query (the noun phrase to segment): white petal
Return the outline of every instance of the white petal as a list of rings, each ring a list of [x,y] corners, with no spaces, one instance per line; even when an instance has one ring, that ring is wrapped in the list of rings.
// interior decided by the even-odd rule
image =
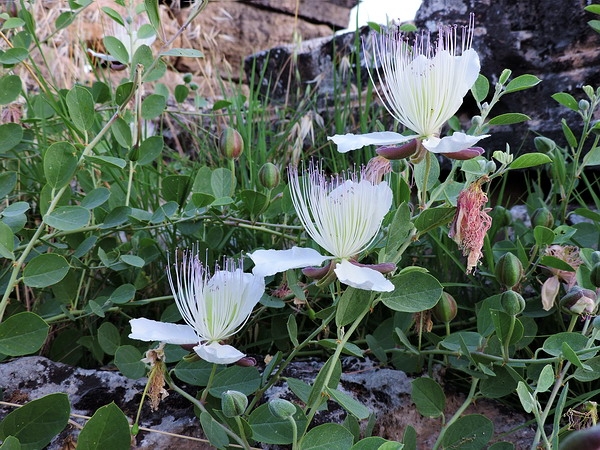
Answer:
[[[474,146],[478,141],[489,136],[489,135],[472,136],[461,132],[455,132],[450,136],[446,136],[440,139],[440,138],[433,137],[423,140],[422,145],[429,151],[436,153],[451,153],[460,151]]]
[[[413,139],[419,136],[414,135],[406,136],[398,133],[387,131],[356,135],[351,133],[343,135],[335,135],[327,138],[337,144],[337,150],[341,153],[345,153],[349,151],[361,148],[367,145],[386,145],[399,144]]]
[[[464,78],[463,76],[464,83],[465,95],[470,89],[478,78],[480,70],[480,62],[479,57],[477,53],[474,49],[470,48],[462,52],[461,56],[459,56],[460,62],[464,69]]]
[[[353,264],[346,260],[341,261],[343,262],[338,263],[334,271],[340,282],[352,287],[365,290],[370,290],[380,292],[390,292],[394,290],[394,285],[379,272],[371,268],[358,266]]]
[[[308,248],[301,248],[295,246],[287,250],[258,250],[247,255],[256,263],[252,274],[264,277],[295,268],[303,268],[309,266],[317,266],[332,258],[323,256],[318,251]]]
[[[144,341],[158,341],[166,343],[179,345],[190,344],[197,344],[199,339],[193,328],[188,325],[168,323],[156,321],[144,318],[138,318],[136,319],[131,319],[130,323],[132,331],[128,338]]]
[[[245,356],[245,354],[236,349],[232,346],[228,345],[222,345],[216,342],[198,345],[194,347],[194,351],[197,353],[199,357],[208,362],[218,364],[230,364],[235,362]]]

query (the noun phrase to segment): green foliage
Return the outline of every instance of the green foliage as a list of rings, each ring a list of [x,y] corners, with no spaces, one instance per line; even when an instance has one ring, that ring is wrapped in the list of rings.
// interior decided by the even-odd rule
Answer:
[[[112,448],[128,448],[131,444],[131,436],[128,422],[126,417],[120,409],[112,402],[111,403],[99,408],[85,425],[79,435],[76,448],[88,450]]]

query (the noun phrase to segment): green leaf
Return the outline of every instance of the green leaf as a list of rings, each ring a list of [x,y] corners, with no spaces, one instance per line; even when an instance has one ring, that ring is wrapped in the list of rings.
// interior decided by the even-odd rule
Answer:
[[[267,197],[263,194],[252,190],[243,190],[240,194],[241,199],[248,212],[253,215],[258,214],[263,211],[268,201]]]
[[[588,20],[588,25],[595,31],[598,33],[600,33],[600,21],[598,20],[590,20],[589,22]]]
[[[115,93],[115,103],[119,106],[121,106],[128,102],[133,96],[135,86],[133,82],[125,81],[116,88]]]
[[[570,146],[574,148],[577,146],[577,139],[575,135],[568,125],[564,117],[561,121],[561,127],[567,141]]]
[[[161,29],[159,9],[159,4],[158,0],[144,0],[144,2],[146,13],[151,24],[157,34],[157,36]]]
[[[0,54],[0,64],[9,65],[13,65],[23,61],[29,57],[29,53],[26,48],[18,47],[14,47],[8,49],[3,52],[5,53]]]
[[[548,267],[560,270],[571,272],[575,272],[575,268],[574,268],[562,259],[553,256],[547,255],[540,258],[540,264]],[[553,231],[553,241],[555,237],[556,237]]]
[[[370,291],[348,287],[341,296],[336,308],[336,326],[341,327],[349,324],[355,320],[371,306],[371,295]]]
[[[517,77],[510,81],[506,87],[503,93],[509,93],[518,91],[528,89],[535,86],[541,82],[539,78],[533,75],[528,74],[524,74]]]
[[[200,51],[195,49],[187,48],[173,48],[166,51],[161,52],[161,56],[185,57],[192,58],[201,58],[205,55]]]
[[[186,100],[188,96],[190,91],[188,87],[186,85],[180,84],[175,87],[174,91],[174,95],[175,99],[178,103],[182,103]]]
[[[164,147],[164,141],[162,136],[151,136],[142,141],[139,148],[139,152],[140,156],[137,162],[137,164],[141,166],[150,164],[157,158],[161,155]]]
[[[578,102],[572,95],[563,92],[559,92],[552,95],[551,97],[556,101],[562,105],[576,112],[579,110]]]
[[[16,75],[4,75],[0,80],[0,105],[5,105],[11,103],[17,99],[21,93],[22,87],[22,83],[20,77]]]
[[[102,8],[101,6],[101,10],[111,18],[117,23],[125,28],[125,24],[122,17],[120,13],[119,13],[115,10],[107,6],[103,6]]]
[[[191,179],[189,176],[181,175],[173,175],[163,178],[162,189],[163,198],[167,201],[173,201],[180,205],[184,203],[188,196],[191,185]]]
[[[401,450],[405,448],[404,444],[393,441],[389,441],[377,436],[371,436],[361,440],[352,446],[350,450]],[[388,445],[392,443],[392,447],[383,447],[384,445]]]
[[[141,109],[141,114],[142,118],[146,120],[150,120],[155,118],[161,115],[164,111],[166,107],[166,99],[164,96],[157,94],[151,94],[145,98],[142,102]]]
[[[449,426],[441,441],[443,449],[450,450],[480,450],[484,448],[491,438],[494,431],[494,427],[492,421],[482,415],[474,414],[462,416]]]
[[[15,123],[7,123],[0,126],[0,153],[4,153],[12,149],[18,145],[21,141],[23,137],[24,132],[22,127]]]
[[[62,431],[68,423],[70,411],[70,403],[66,393],[53,393],[32,401],[8,414],[0,424],[0,439],[5,439],[9,436],[13,436],[18,439],[23,450],[38,450],[46,447],[56,435]]]
[[[574,373],[574,377],[579,381],[584,382],[588,382],[596,380],[600,378],[600,357],[597,356],[587,360],[586,361],[585,367],[577,368]]]
[[[46,340],[48,334],[49,326],[41,317],[31,312],[22,312],[9,317],[0,324],[0,353],[10,356],[20,356],[30,354],[39,350]]]
[[[426,233],[440,226],[445,225],[453,219],[456,209],[455,207],[437,207],[425,209],[414,219],[414,224],[417,229],[422,234]]]
[[[0,221],[0,257],[9,259],[14,261],[15,257],[13,252],[14,248],[14,243],[15,237],[11,228],[7,225],[4,222]]]
[[[100,168],[107,167],[117,168],[122,169],[126,167],[127,163],[125,160],[117,157],[109,156],[104,156],[86,155],[85,158],[87,160],[96,163]]]
[[[495,376],[490,376],[481,380],[480,386],[480,390],[483,395],[488,398],[500,398],[509,395],[514,394],[517,386],[517,381],[515,380],[504,366],[493,366],[493,369]]]
[[[213,194],[217,198],[228,197],[233,194],[236,182],[235,177],[229,169],[223,168],[218,168],[213,170],[211,175],[210,182]]]
[[[21,19],[17,17],[8,17],[10,18],[6,19],[2,25],[1,29],[3,30],[8,29],[13,29],[21,27],[25,25],[25,22]]]
[[[515,450],[514,444],[510,442],[502,441],[494,444],[489,447],[488,450]]]
[[[482,102],[487,96],[489,92],[489,81],[484,75],[480,74],[471,89],[471,93],[477,102]]]
[[[200,415],[200,421],[202,428],[210,443],[212,445],[216,448],[221,449],[226,447],[229,443],[229,439],[227,434],[223,428],[220,425],[209,413],[204,411]]]
[[[414,176],[415,182],[419,190],[431,190],[439,180],[440,172],[440,168],[438,159],[434,157],[430,157],[430,164],[428,172],[425,167],[427,167],[425,163],[419,164],[414,165]],[[427,182],[425,178],[427,172]]]
[[[332,355],[322,367],[316,377],[311,390],[307,405],[313,405],[324,400],[322,395],[326,387],[334,389],[338,386],[342,371],[341,367],[341,363],[339,359],[334,359]],[[325,387],[325,378],[328,371],[333,364],[333,369],[332,374],[327,385]]]
[[[44,173],[48,184],[55,189],[59,189],[68,184],[73,177],[77,168],[78,160],[77,152],[74,146],[68,142],[57,142],[48,147],[44,155]]]
[[[580,359],[574,351],[567,342],[563,342],[561,347],[563,356],[576,367],[582,369],[589,370],[590,367],[582,363]]]
[[[181,360],[175,367],[173,371],[179,380],[195,386],[207,386],[214,365],[206,361],[200,359],[191,361]]]
[[[3,198],[11,192],[12,192],[16,185],[17,181],[17,173],[13,171],[5,171],[0,174],[0,198]]]
[[[442,415],[445,408],[446,399],[443,391],[439,384],[431,378],[423,377],[412,380],[412,387],[411,398],[420,414],[427,417],[438,417]]]
[[[77,445],[77,450],[94,450],[117,449],[125,449],[131,447],[131,435],[127,418],[115,403],[111,402],[110,404],[100,407],[85,425],[78,436]]]
[[[554,371],[551,364],[546,364],[543,368],[539,375],[535,392],[545,392],[554,384],[555,380]]]
[[[534,236],[536,245],[541,246],[551,245],[554,240],[555,236],[554,231],[546,227],[539,225],[534,228]]]
[[[145,365],[141,360],[143,357],[139,350],[135,347],[131,345],[125,345],[117,348],[114,357],[114,363],[124,376],[133,379],[138,379],[142,377],[146,374],[146,369]]]
[[[382,302],[389,308],[395,311],[408,312],[412,313],[424,311],[433,307],[441,297],[443,289],[438,280],[432,276],[426,273],[415,271],[403,273],[397,275],[391,280],[395,287],[394,291],[383,293],[381,297]]]
[[[62,231],[73,231],[87,226],[90,220],[91,214],[90,210],[80,206],[61,206],[48,215],[44,216],[44,222],[49,226]]]
[[[260,386],[261,378],[258,370],[254,367],[243,367],[234,365],[216,374],[213,380],[213,383],[209,390],[209,393],[216,398],[221,398],[222,393],[228,390],[235,390],[247,395],[254,393]]]
[[[347,355],[354,356],[361,358],[364,356],[362,350],[356,345],[350,342],[346,342],[342,349],[342,353]],[[339,343],[336,339],[321,339],[315,343],[318,345],[321,345],[322,347],[334,350],[336,349]]]
[[[86,88],[80,85],[76,85],[66,94],[66,102],[70,117],[78,131],[88,131],[93,126],[95,116],[94,101],[91,92]]]
[[[522,406],[525,412],[530,413],[534,410],[536,403],[527,386],[523,381],[519,381],[517,387],[517,393],[519,397]]]
[[[52,253],[45,253],[37,256],[30,260],[23,272],[23,280],[25,285],[29,287],[40,288],[46,287],[57,283],[65,277],[69,270],[69,265],[66,259],[60,255]]]
[[[133,267],[142,268],[145,264],[145,260],[142,258],[138,256],[125,254],[120,256],[120,260],[126,264]]]
[[[252,432],[252,438],[257,441],[266,444],[272,444],[283,445],[292,443],[293,437],[293,432],[292,427],[289,421],[273,415],[270,411],[268,404],[262,404],[251,413],[248,419]],[[292,417],[295,422],[299,430],[304,430],[308,422],[303,410],[296,405],[296,412]]]
[[[310,430],[301,440],[299,444],[299,450],[348,450],[353,444],[354,438],[351,432],[341,425],[332,423],[327,423],[318,426]]]
[[[129,123],[122,118],[118,117],[112,124],[110,129],[114,137],[118,144],[127,149],[130,149],[132,146],[132,132]]]
[[[110,195],[110,190],[105,187],[98,187],[89,192],[81,201],[81,206],[90,210],[92,210],[102,205],[109,199]]]
[[[510,169],[520,169],[532,167],[552,162],[551,158],[546,155],[546,154],[534,152],[535,153],[528,153],[520,156],[512,162],[509,166]]]
[[[1,446],[0,444],[0,450],[20,450],[23,448],[22,447],[19,441],[16,437],[12,436],[7,436],[4,440]]]
[[[289,316],[286,324],[289,337],[291,342],[294,347],[297,347],[299,344],[297,337],[298,327],[297,329],[297,324],[295,318],[293,314],[290,314]]]
[[[128,64],[130,61],[130,56],[126,47],[120,40],[113,36],[105,36],[103,39],[104,46],[110,55],[123,64]]]
[[[135,286],[132,284],[123,284],[114,290],[109,297],[109,301],[115,304],[124,304],[130,301],[134,298],[136,290]],[[122,256],[127,256],[126,254]]]
[[[335,401],[343,407],[347,411],[355,416],[358,420],[367,419],[371,413],[369,409],[361,403],[349,395],[343,392],[336,389],[329,389],[328,387],[327,391]]]
[[[120,333],[117,327],[111,323],[104,321],[98,329],[98,344],[106,354],[110,355],[114,355],[119,346],[121,342]]]
[[[488,125],[508,125],[525,122],[532,119],[530,117],[524,114],[520,113],[507,113],[496,116],[489,120]]]
[[[591,12],[591,13],[600,15],[600,4],[592,4],[587,6],[583,9],[586,11]]]
[[[570,349],[576,351],[582,350],[586,348],[588,339],[580,333],[570,332],[561,332],[552,335],[545,340],[542,347],[545,352],[553,356],[563,355],[563,344],[567,343]],[[588,353],[580,354],[579,358],[588,358],[594,356],[593,351]]]

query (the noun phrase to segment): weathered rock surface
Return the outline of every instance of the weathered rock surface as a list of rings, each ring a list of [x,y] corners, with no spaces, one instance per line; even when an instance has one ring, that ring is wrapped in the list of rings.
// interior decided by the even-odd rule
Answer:
[[[0,386],[4,394],[4,401],[22,404],[51,393],[63,392],[68,394],[72,405],[72,413],[90,416],[100,407],[114,401],[129,418],[135,418],[146,379],[131,380],[114,371],[81,369],[54,362],[42,357],[25,357],[0,364]],[[367,406],[378,417],[375,434],[392,439],[401,440],[405,427],[410,425],[416,428],[420,449],[431,449],[440,428],[439,420],[421,417],[410,400],[411,380],[403,371],[377,367],[370,362],[349,358],[344,360],[341,389]],[[143,407],[140,426],[151,428],[153,432],[141,430],[136,439],[136,449],[207,449],[211,447],[204,443],[161,433],[167,432],[199,439],[202,435],[198,420],[188,402],[172,391],[161,404],[157,412],[152,412],[147,405]],[[525,423],[526,419],[523,415],[488,401],[479,401],[468,409],[467,413],[483,414],[494,422],[496,435],[510,431]],[[286,370],[286,376],[298,378],[311,383],[322,364],[318,361],[300,361],[292,363]],[[516,444],[516,448],[528,448],[534,433],[528,426],[503,438]],[[329,411],[318,413],[315,422],[341,422],[346,414],[335,403],[329,402]],[[47,449],[54,450],[62,449],[66,443],[75,441],[78,431],[75,427],[70,426],[57,437]],[[461,405],[464,395],[447,392],[448,404],[446,414],[450,415]],[[290,391],[283,386],[276,386],[267,392],[267,398],[280,397],[296,401]],[[12,408],[4,407],[0,409],[0,419],[4,417]]]

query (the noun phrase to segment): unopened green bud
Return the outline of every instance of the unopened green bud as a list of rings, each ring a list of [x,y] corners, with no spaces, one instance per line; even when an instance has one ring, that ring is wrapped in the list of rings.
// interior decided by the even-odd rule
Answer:
[[[589,110],[590,106],[590,105],[589,101],[588,101],[584,99],[580,100],[578,104],[579,108],[582,112],[585,112]]]
[[[139,145],[135,145],[130,151],[128,155],[128,159],[133,162],[138,161],[138,160],[140,156],[140,152]]]
[[[536,148],[537,151],[543,153],[548,153],[552,151],[556,146],[555,142],[553,140],[543,136],[538,136],[534,138],[534,144]]]
[[[510,289],[518,284],[523,275],[523,267],[518,257],[511,253],[506,253],[501,256],[496,265],[495,270],[495,274],[498,281],[505,286]]]
[[[600,263],[595,263],[590,272],[590,280],[592,284],[596,287],[600,287]]]
[[[552,214],[548,208],[543,207],[537,209],[532,213],[531,218],[532,227],[541,226],[548,228],[553,228],[554,224],[554,218]]]
[[[198,89],[199,87],[197,83],[193,82],[190,82],[189,85],[189,89],[193,91],[199,90]]]
[[[598,450],[600,447],[600,424],[592,427],[575,431],[570,434],[563,440],[561,440],[559,450]]]
[[[246,396],[242,392],[232,390],[228,390],[222,393],[221,404],[222,411],[225,416],[229,418],[236,417],[242,415],[245,411],[248,405],[248,400]]]
[[[219,148],[222,155],[227,158],[236,160],[240,157],[244,150],[244,142],[241,135],[236,129],[230,127],[226,127],[223,131],[220,136],[219,141]]]
[[[495,206],[492,210],[490,214],[493,220],[494,226],[503,227],[510,225],[512,221],[512,215],[509,210],[502,206]]]
[[[505,312],[510,315],[515,316],[521,313],[525,308],[525,301],[521,294],[511,290],[507,290],[501,294],[501,304]]]
[[[192,80],[192,74],[190,73],[186,73],[183,75],[183,79],[184,83],[190,83]]]
[[[483,122],[482,118],[480,115],[476,115],[472,117],[471,120],[472,125],[477,127],[481,125]]]
[[[277,398],[272,400],[268,403],[268,407],[271,413],[276,417],[282,419],[287,419],[295,414],[296,408],[294,404],[284,399]]]
[[[596,303],[597,297],[594,291],[582,288],[574,285],[560,301],[560,306],[565,312],[576,315],[587,314],[593,314],[596,309]]]
[[[497,166],[496,166],[495,162],[490,160],[486,163],[485,170],[487,173],[491,173],[495,171]]]
[[[259,169],[258,176],[261,185],[268,189],[272,189],[276,187],[280,181],[280,172],[277,166],[273,163],[267,162]]]
[[[454,298],[449,293],[443,292],[441,297],[437,304],[432,308],[433,315],[437,321],[445,323],[452,321],[456,317],[458,309],[457,304]]]

